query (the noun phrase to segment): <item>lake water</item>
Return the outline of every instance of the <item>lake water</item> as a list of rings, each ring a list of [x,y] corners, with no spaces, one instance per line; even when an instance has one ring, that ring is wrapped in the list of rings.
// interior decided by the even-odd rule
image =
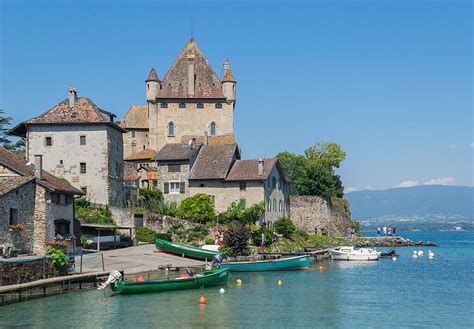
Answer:
[[[232,274],[223,296],[219,294],[220,287],[153,294],[108,296],[98,291],[77,292],[0,307],[0,328],[57,328],[64,327],[97,328],[155,328],[159,327],[180,328],[279,327],[366,328],[430,328],[434,327],[453,328],[474,328],[473,304],[474,232],[398,232],[413,240],[429,240],[441,245],[432,249],[436,255],[434,260],[429,261],[426,256],[428,248],[423,248],[425,256],[414,260],[410,257],[414,248],[397,248],[400,257],[396,262],[386,259],[369,263],[333,262],[320,262],[308,271],[294,272]],[[199,295],[205,295],[208,303],[201,308],[198,304]],[[241,287],[234,284],[237,277],[243,281]],[[316,270],[319,265],[325,266],[323,273]],[[281,286],[276,285],[279,278],[284,282]]]

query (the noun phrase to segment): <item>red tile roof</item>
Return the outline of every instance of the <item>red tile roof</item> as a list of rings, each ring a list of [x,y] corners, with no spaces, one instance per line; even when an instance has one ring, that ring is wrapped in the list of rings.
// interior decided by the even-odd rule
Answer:
[[[147,160],[150,160],[156,157],[158,153],[154,150],[150,149],[144,149],[146,150],[142,150],[136,153],[134,153],[124,158],[125,161]]]
[[[129,128],[131,129],[135,128],[142,129],[149,129],[148,112],[148,106],[137,106],[135,105],[130,107],[130,108],[121,121],[121,126],[127,129]]]
[[[236,160],[226,179],[228,181],[243,181],[262,180],[266,180],[268,176],[277,162],[277,158],[272,158],[268,159],[263,159],[263,174],[258,176],[258,159],[244,160]]]

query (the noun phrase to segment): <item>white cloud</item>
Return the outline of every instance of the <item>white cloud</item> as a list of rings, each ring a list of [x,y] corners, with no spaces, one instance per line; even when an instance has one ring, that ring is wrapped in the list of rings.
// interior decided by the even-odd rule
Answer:
[[[344,192],[347,193],[353,192],[357,191],[357,188],[353,187],[347,187]]]
[[[411,180],[406,180],[408,181],[404,181],[399,184],[394,186],[395,188],[400,187],[411,187],[416,186],[420,184],[418,180],[413,181]]]
[[[452,185],[456,184],[456,179],[453,177],[447,177],[443,178],[439,178],[431,179],[431,180],[424,183],[424,185]]]
[[[451,144],[447,146],[450,147],[448,148],[453,150],[457,148],[457,145],[455,144]]]

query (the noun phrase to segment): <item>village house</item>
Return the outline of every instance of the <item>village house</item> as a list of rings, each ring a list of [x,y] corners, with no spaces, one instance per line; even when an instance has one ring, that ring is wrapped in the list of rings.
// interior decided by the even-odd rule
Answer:
[[[124,203],[123,186],[123,143],[122,134],[127,131],[114,123],[115,115],[99,108],[87,97],[77,97],[76,88],[70,87],[68,91],[68,97],[43,114],[19,124],[8,133],[26,138],[26,157],[29,162],[33,161],[35,155],[44,155],[43,168],[53,175],[64,178],[87,195],[87,199],[92,202],[98,204],[122,207]]]
[[[124,136],[124,157],[126,158],[136,153],[149,149],[149,140],[148,136],[149,132],[148,115],[148,106],[131,106],[128,111],[122,119],[120,125],[128,131]]]
[[[22,253],[41,255],[45,253],[48,242],[54,239],[55,235],[60,234],[64,236],[74,235],[76,233],[73,201],[74,195],[83,195],[84,193],[63,180],[52,175],[46,171],[42,170],[43,155],[33,155],[34,164],[28,163],[18,155],[0,147],[0,246],[10,243]]]
[[[158,153],[157,151],[149,149],[145,149],[138,152],[130,154],[124,158],[124,175],[135,175],[137,171],[140,167],[156,167],[156,161],[154,160]]]

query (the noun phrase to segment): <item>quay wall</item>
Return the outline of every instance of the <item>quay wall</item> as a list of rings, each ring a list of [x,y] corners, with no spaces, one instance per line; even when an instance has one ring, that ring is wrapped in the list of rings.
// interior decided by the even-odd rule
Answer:
[[[296,227],[302,230],[320,235],[338,236],[345,235],[346,229],[351,226],[351,215],[348,201],[344,199],[334,197],[329,199],[325,199],[318,196],[291,196],[290,201],[291,206],[290,211],[290,216]]]

